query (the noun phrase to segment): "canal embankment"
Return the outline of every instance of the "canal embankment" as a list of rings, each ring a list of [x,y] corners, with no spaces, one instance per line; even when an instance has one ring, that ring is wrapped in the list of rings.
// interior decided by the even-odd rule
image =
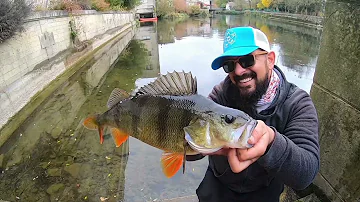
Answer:
[[[0,146],[5,142],[15,129],[19,127],[24,120],[57,88],[70,76],[78,69],[91,59],[94,54],[113,41],[121,41],[118,52],[120,53],[132,39],[135,33],[136,22],[133,13],[129,12],[98,12],[91,10],[74,12],[73,14],[66,11],[49,11],[35,12],[26,19],[23,32],[19,33],[14,37],[0,44],[0,108],[1,112],[0,119]]]
[[[278,12],[256,11],[251,11],[247,10],[245,11],[217,11],[213,12],[216,14],[233,15],[254,15],[280,22],[294,25],[299,26],[299,25],[318,29],[322,29],[323,19],[323,17],[321,16],[305,15],[301,14],[289,13]]]
[[[314,27],[318,29],[322,29],[323,19],[323,17],[319,16],[307,15],[299,14],[287,13],[283,13],[277,12],[279,13],[267,12],[259,12],[260,14],[269,19],[276,21],[284,22],[290,24],[307,26],[308,27]]]

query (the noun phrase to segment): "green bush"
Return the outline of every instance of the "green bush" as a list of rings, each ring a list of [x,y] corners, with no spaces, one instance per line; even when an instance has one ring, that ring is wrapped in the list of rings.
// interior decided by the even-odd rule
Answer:
[[[91,8],[97,11],[106,11],[110,9],[110,4],[108,3],[104,0],[92,0],[91,3],[92,3]]]
[[[168,0],[157,0],[156,3],[156,12],[158,17],[162,18],[166,16],[170,15],[175,12],[175,9],[172,3],[172,1]]]
[[[16,32],[24,30],[23,29],[24,18],[26,18],[30,12],[30,5],[25,2],[25,0],[0,0],[0,43],[1,43],[10,38],[11,38]]]
[[[199,15],[200,13],[200,7],[197,5],[192,5],[191,7],[190,5],[189,11],[189,15],[194,16],[195,15]]]
[[[136,6],[140,4],[140,0],[107,0],[108,3],[110,3],[110,6],[119,9],[117,8],[125,9],[125,8],[129,10],[130,10],[136,7]]]

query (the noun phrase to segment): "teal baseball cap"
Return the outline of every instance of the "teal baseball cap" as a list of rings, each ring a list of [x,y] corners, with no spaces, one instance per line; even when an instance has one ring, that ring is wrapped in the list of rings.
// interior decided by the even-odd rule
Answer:
[[[236,27],[226,30],[223,43],[223,54],[218,57],[212,62],[211,67],[215,70],[220,68],[223,64],[224,58],[229,57],[234,57],[246,55],[251,53],[259,48],[267,52],[270,52],[270,47],[267,36],[260,30],[252,27]]]

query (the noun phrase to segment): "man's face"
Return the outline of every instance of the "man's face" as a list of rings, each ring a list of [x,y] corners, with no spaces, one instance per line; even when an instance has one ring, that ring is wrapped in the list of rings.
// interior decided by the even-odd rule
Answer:
[[[273,69],[274,63],[275,54],[273,52],[267,53],[261,50],[257,50],[251,53],[254,55],[255,64],[252,66],[247,68],[243,68],[239,63],[236,63],[235,70],[229,73],[229,76],[232,82],[238,87],[241,97],[245,98],[249,98],[253,97],[254,99],[258,99],[266,92],[268,85],[270,77],[271,70]]]

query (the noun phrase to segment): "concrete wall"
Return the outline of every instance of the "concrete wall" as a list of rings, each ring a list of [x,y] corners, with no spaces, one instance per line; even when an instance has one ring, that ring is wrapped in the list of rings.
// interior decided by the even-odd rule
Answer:
[[[359,30],[360,20],[360,4],[354,1],[348,0],[328,0],[326,3],[325,22],[323,31],[319,57],[311,93],[319,115],[320,125],[320,133],[321,165],[320,172],[315,181],[315,185],[325,192],[330,201],[360,201],[360,121],[360,75],[359,71],[360,63],[360,51],[359,47],[360,41],[360,34]]]
[[[68,49],[71,45],[69,22],[71,19],[67,13],[68,12],[48,12],[39,12],[30,17],[25,25],[24,24],[25,31],[10,39],[1,44],[0,45],[0,91],[2,91],[14,82],[35,68],[39,64],[44,61],[49,60],[62,51]],[[104,34],[107,31],[124,25],[129,22],[133,21],[133,14],[129,13],[100,13],[94,12],[86,13],[84,12],[74,16],[73,18],[79,33],[79,37],[80,41],[89,40],[96,36]]]
[[[323,18],[319,16],[305,15],[300,14],[286,13],[278,13],[264,12],[262,13],[266,13],[272,17],[278,17],[285,18],[289,20],[301,21],[311,23],[318,25],[321,25],[323,22]]]
[[[134,18],[132,13],[98,13],[95,11],[87,11],[74,15],[73,19],[77,27],[80,41],[91,40],[91,44],[86,49],[80,53],[70,54],[69,48],[71,47],[69,22],[71,19],[66,11],[48,11],[35,13],[28,18],[24,32],[0,45],[0,129],[13,116],[26,105],[35,94],[44,89],[47,85],[75,63],[85,54],[95,49],[119,34],[132,27],[135,23]]]

